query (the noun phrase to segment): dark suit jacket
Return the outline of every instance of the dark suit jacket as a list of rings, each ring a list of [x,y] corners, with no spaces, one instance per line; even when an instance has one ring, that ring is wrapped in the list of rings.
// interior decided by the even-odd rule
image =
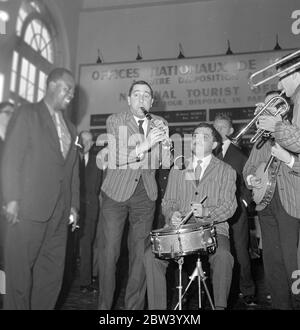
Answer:
[[[19,217],[23,220],[30,220],[44,222],[50,219],[61,192],[64,192],[65,208],[67,211],[71,206],[79,208],[79,189],[78,158],[77,149],[74,143],[76,136],[76,131],[74,126],[65,118],[66,123],[71,135],[71,144],[66,160],[61,154],[57,130],[45,103],[42,101],[35,104],[27,104],[18,109],[15,113],[16,115],[11,119],[12,123],[9,128],[3,153],[2,170],[3,196],[5,203],[15,200],[19,202]]]
[[[97,214],[99,205],[99,195],[101,187],[103,175],[103,171],[98,168],[96,162],[96,156],[90,152],[88,162],[85,167],[82,159],[81,161],[80,170],[80,194],[81,212],[83,208],[84,209],[89,208],[89,212],[93,214]]]
[[[248,205],[251,203],[252,199],[250,190],[246,187],[243,177],[243,169],[245,164],[247,160],[247,157],[239,148],[232,144],[230,144],[223,159],[223,161],[230,165],[236,171],[237,175],[237,181],[236,183],[237,187],[237,191],[236,191],[238,203],[240,202],[240,198],[245,199]]]

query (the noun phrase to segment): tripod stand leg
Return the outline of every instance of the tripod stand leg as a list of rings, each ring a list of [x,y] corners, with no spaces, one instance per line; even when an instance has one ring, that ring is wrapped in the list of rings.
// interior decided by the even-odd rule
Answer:
[[[191,278],[190,282],[188,284],[185,289],[183,293],[179,298],[179,300],[177,304],[174,309],[175,310],[177,310],[178,306],[179,306],[181,301],[184,297],[189,288],[191,284],[194,279],[195,278]]]
[[[215,310],[214,304],[213,303],[208,289],[205,281],[206,279],[205,275],[203,271],[201,261],[199,257],[198,256],[197,263],[198,278],[198,282],[199,290],[198,288],[199,300],[199,308],[201,308],[201,281],[202,281],[205,291],[210,303],[212,310]]]

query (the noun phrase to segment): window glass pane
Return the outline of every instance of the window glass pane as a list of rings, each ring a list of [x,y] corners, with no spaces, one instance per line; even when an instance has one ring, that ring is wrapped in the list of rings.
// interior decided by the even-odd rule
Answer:
[[[20,81],[19,90],[19,95],[24,98],[26,98],[26,93],[27,81],[25,79],[21,77]]]
[[[35,78],[36,68],[33,64],[30,63],[29,68],[29,73],[28,80],[33,83],[35,82]]]
[[[45,90],[46,86],[46,78],[47,78],[46,74],[42,71],[40,71],[39,76],[39,89],[44,90]]]
[[[16,84],[16,77],[17,77],[16,73],[12,71],[11,74],[10,89],[10,91],[15,92]]]
[[[17,71],[17,67],[19,55],[18,52],[14,51],[13,53],[12,68],[13,71]]]
[[[26,98],[28,101],[33,102],[34,100],[34,84],[28,83],[27,85]]]
[[[26,77],[27,77],[28,73],[28,64],[29,64],[27,60],[24,58],[22,58],[21,74],[21,76]]]
[[[32,25],[34,34],[41,34],[41,30],[42,26],[40,21],[35,19],[35,20],[32,21]]]

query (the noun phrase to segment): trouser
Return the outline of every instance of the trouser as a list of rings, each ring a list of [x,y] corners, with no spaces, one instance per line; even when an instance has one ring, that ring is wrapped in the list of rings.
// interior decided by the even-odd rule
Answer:
[[[125,309],[143,309],[144,305],[146,286],[146,277],[143,262],[146,240],[151,230],[152,226],[155,208],[155,201],[150,200],[145,189],[142,178],[141,177],[133,195],[126,202],[116,202],[103,193],[102,208],[102,217],[99,226],[99,243],[98,241],[99,256],[98,260],[99,266],[99,295],[98,308],[102,310],[111,309],[112,305],[115,288],[115,280],[116,266],[120,253],[120,248],[123,231],[126,219],[129,212],[129,227],[128,240],[129,262],[129,273],[125,296]]]
[[[232,240],[234,251],[234,255],[236,258],[237,263],[234,265],[237,270],[239,282],[239,287],[241,292],[244,296],[249,295],[255,295],[255,285],[252,276],[251,269],[251,265],[249,253],[249,227],[247,213],[245,207],[241,204],[237,210],[235,216],[228,221],[230,226],[230,239]]]
[[[80,285],[87,286],[91,284],[93,271],[93,245],[94,239],[96,235],[96,231],[98,211],[97,199],[96,198],[93,205],[85,203],[81,206],[85,208],[84,217],[80,223],[80,232],[81,230],[80,237]]]
[[[230,245],[228,237],[221,235],[217,236],[218,245],[216,251],[209,256],[209,260],[213,290],[214,302],[216,308],[227,308],[227,301],[230,289],[231,283],[233,263],[234,263],[233,258],[230,252]],[[146,249],[144,262],[146,267],[148,307],[150,309],[159,309],[163,310],[167,308],[167,295],[166,272],[168,261],[163,260],[156,258],[149,247]]]
[[[5,252],[6,284],[6,294],[4,300],[4,309],[21,310],[35,309],[44,310],[54,309],[61,287],[63,277],[67,234],[68,216],[69,210],[66,209],[62,196],[59,199],[53,214],[49,221],[45,222],[37,222],[19,219],[21,220],[14,225],[8,224],[7,229]]]
[[[296,294],[298,291],[294,293],[292,291],[293,282],[296,281],[292,277],[294,271],[298,269],[297,257],[297,253],[299,238],[300,220],[289,215],[285,211],[280,200],[279,194],[276,187],[271,203],[263,210],[258,213],[260,221],[262,236],[263,261],[265,274],[266,283],[270,291],[273,309],[300,309],[300,293]]]

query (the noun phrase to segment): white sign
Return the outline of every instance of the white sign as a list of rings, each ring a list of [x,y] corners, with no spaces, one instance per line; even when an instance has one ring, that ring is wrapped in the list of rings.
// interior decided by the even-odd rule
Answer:
[[[134,80],[145,80],[150,83],[154,91],[155,99],[152,110],[167,111],[204,109],[253,107],[258,102],[264,100],[265,93],[271,90],[277,89],[277,83],[275,79],[251,91],[248,83],[250,75],[260,69],[265,67],[292,50],[277,51],[218,56],[164,60],[142,61],[119,63],[80,65],[79,90],[79,111],[85,113],[79,124],[79,129],[88,129],[90,122],[90,115],[123,112],[127,107],[127,98],[129,87]],[[274,71],[264,73],[264,77],[274,73]]]

